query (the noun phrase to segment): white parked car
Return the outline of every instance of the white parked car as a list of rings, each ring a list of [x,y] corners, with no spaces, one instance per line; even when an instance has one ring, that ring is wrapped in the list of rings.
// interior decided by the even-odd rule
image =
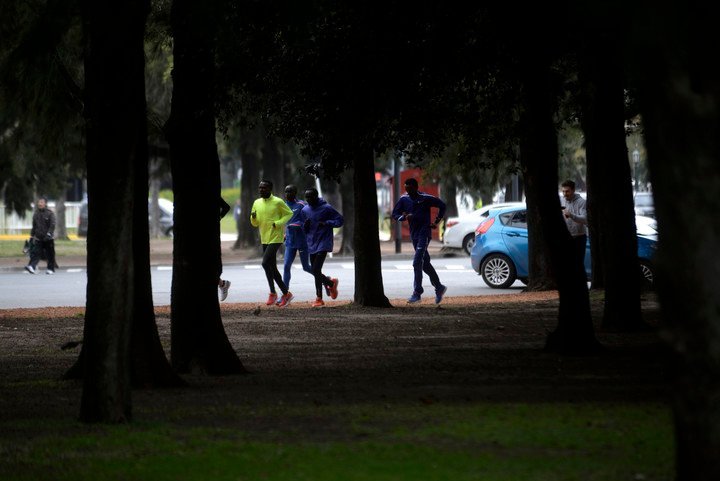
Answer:
[[[475,243],[475,231],[478,226],[488,215],[489,210],[493,209],[525,205],[523,202],[509,202],[505,203],[491,204],[485,206],[470,213],[456,217],[451,217],[447,219],[443,239],[443,248],[461,249],[465,253],[469,255]]]
[[[636,215],[651,217],[655,217],[654,205],[654,201],[652,192],[636,192],[634,195],[634,201],[635,211]]]

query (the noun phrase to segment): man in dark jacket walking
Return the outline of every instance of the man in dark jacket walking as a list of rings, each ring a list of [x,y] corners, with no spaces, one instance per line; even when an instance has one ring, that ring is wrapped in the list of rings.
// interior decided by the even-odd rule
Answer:
[[[408,178],[404,184],[407,194],[400,198],[393,209],[392,216],[397,222],[408,221],[412,243],[415,250],[413,263],[414,273],[414,289],[412,294],[408,299],[407,303],[414,303],[419,302],[424,291],[422,285],[423,271],[429,276],[431,283],[435,289],[435,303],[439,304],[448,288],[442,285],[436,272],[431,263],[429,254],[427,250],[431,237],[431,232],[445,216],[446,205],[440,198],[418,191],[418,181],[414,178]],[[431,211],[433,207],[439,210],[435,219],[431,222]]]
[[[47,267],[46,274],[50,275],[54,274],[56,265],[55,259],[54,240],[54,232],[56,224],[56,218],[54,212],[47,207],[47,199],[44,197],[40,197],[37,202],[35,211],[33,215],[31,232],[30,233],[32,246],[30,250],[30,259],[29,264],[24,269],[31,274],[35,274],[37,266],[41,258],[47,259]]]

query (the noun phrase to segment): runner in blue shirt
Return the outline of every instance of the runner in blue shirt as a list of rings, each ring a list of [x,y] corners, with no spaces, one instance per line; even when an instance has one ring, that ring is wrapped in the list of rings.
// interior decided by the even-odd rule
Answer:
[[[418,184],[416,178],[408,178],[404,185],[407,193],[400,198],[393,209],[392,217],[399,222],[408,221],[412,243],[415,250],[413,263],[414,273],[414,289],[412,294],[408,299],[407,303],[414,303],[419,302],[424,291],[422,285],[423,271],[429,276],[431,283],[435,289],[435,303],[440,304],[447,289],[446,285],[442,285],[432,264],[427,250],[431,237],[431,232],[444,217],[446,208],[446,204],[440,199],[434,196],[418,191]],[[430,220],[432,206],[440,209],[434,222]]]
[[[283,276],[283,280],[289,290],[291,275],[291,269],[297,253],[299,252],[302,266],[304,271],[313,274],[309,259],[307,239],[304,229],[304,225],[306,217],[302,210],[307,204],[302,201],[297,199],[297,186],[288,184],[285,188],[285,195],[286,203],[293,213],[292,217],[287,224],[285,236],[284,271]]]

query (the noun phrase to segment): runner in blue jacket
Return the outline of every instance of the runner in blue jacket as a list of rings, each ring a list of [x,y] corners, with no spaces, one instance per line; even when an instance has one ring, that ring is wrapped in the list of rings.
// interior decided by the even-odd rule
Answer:
[[[297,187],[294,185],[286,185],[285,192],[286,203],[293,213],[286,226],[285,241],[284,266],[283,280],[289,290],[291,275],[291,268],[297,253],[299,253],[302,266],[304,271],[313,274],[309,259],[307,239],[304,229],[304,223],[306,219],[303,209],[307,204],[302,201],[297,199]]]
[[[324,285],[327,294],[333,299],[337,298],[338,293],[337,289],[339,281],[337,278],[329,278],[322,273],[322,268],[328,252],[333,252],[333,228],[341,227],[344,221],[343,216],[323,199],[319,197],[318,191],[314,188],[310,188],[305,191],[305,199],[308,204],[302,210],[306,218],[305,225],[305,231],[307,235],[308,249],[312,271],[315,277],[316,299],[312,306],[319,307],[324,305],[322,298],[322,289]]]
[[[422,285],[423,271],[429,276],[431,283],[435,289],[435,303],[439,304],[448,288],[442,284],[432,264],[427,250],[431,237],[431,232],[445,216],[446,205],[440,198],[418,191],[418,184],[416,178],[408,178],[404,184],[407,194],[400,197],[393,210],[392,217],[399,222],[408,221],[412,243],[415,250],[413,262],[414,274],[414,289],[412,295],[408,299],[408,303],[419,302],[424,291]],[[431,222],[431,207],[440,209],[435,220]]]

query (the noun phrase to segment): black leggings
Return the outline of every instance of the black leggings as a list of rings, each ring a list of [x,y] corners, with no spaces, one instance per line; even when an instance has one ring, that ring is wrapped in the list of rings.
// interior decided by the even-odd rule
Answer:
[[[318,298],[322,298],[322,291],[323,285],[326,286],[331,287],[333,283],[331,279],[323,274],[321,271],[328,252],[322,251],[310,255],[310,261],[312,269],[312,272],[315,278],[316,295]]]
[[[269,287],[271,293],[276,293],[275,286],[275,282],[283,294],[286,294],[288,290],[277,267],[277,252],[281,244],[279,243],[273,243],[271,244],[263,244],[263,253],[262,266],[265,272]]]

